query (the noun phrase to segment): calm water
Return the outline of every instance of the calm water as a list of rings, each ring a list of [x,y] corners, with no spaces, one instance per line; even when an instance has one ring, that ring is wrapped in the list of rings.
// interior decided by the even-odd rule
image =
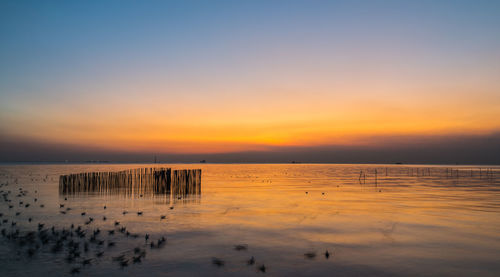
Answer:
[[[81,258],[71,263],[65,260],[67,252],[52,253],[49,246],[43,246],[30,258],[27,253],[28,246],[22,247],[0,236],[0,276],[68,275],[72,268],[81,267],[80,275],[108,276],[113,275],[140,276],[168,275],[173,276],[253,276],[257,275],[290,276],[500,276],[500,167],[492,167],[492,173],[479,175],[478,167],[453,167],[454,172],[445,170],[452,167],[418,166],[410,167],[402,165],[311,165],[307,164],[195,165],[167,165],[173,168],[202,168],[202,194],[180,199],[150,196],[100,195],[60,196],[58,190],[58,175],[90,171],[110,171],[153,166],[154,165],[0,165],[0,182],[10,184],[0,188],[5,192],[10,190],[11,204],[0,198],[0,212],[7,221],[0,226],[8,231],[20,229],[21,233],[31,230],[35,231],[39,222],[44,223],[46,228],[68,229],[72,223],[88,231],[85,240],[93,229],[100,228],[104,246],[90,245],[88,252],[81,251]],[[132,258],[134,246],[146,250],[146,256],[141,262],[123,267],[112,258],[123,254],[127,260]],[[147,232],[154,241],[164,236],[168,239],[165,247],[150,249],[143,238]],[[140,234],[139,238],[126,237],[113,225],[116,219],[133,234]],[[223,260],[224,266],[217,266],[212,263],[213,256]],[[239,244],[249,245],[247,250],[236,251],[233,247]],[[25,196],[15,197],[20,188],[29,192]],[[83,258],[91,258],[90,265],[80,265]],[[246,264],[252,255],[255,259],[255,265]],[[258,269],[263,263],[267,269],[264,274]],[[317,253],[316,257],[308,258],[304,253]],[[113,247],[105,246],[109,240],[117,244]],[[327,260],[324,254],[327,249],[332,254]],[[96,220],[85,226],[89,216]],[[117,234],[109,235],[107,231],[115,229]],[[104,250],[100,259],[94,254]],[[65,214],[60,214],[68,207],[72,208]],[[360,179],[361,170],[366,176]]]

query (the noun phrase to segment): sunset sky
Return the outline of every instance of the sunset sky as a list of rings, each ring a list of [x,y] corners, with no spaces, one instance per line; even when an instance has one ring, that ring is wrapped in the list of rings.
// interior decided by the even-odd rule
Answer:
[[[45,158],[19,154],[26,146],[54,149],[96,149],[116,153],[209,154],[275,151],[279,149],[300,149],[328,147],[365,147],[387,149],[392,144],[447,143],[447,138],[473,140],[494,137],[490,142],[499,150],[500,109],[500,1],[143,1],[3,1],[0,7],[0,149],[11,159],[41,160]],[[79,159],[71,155],[66,159]]]

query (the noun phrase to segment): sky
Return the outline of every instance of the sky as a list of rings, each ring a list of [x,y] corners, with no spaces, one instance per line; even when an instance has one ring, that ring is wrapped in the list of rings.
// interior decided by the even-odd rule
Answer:
[[[500,163],[500,120],[500,1],[378,1],[125,1],[46,1],[0,0],[0,161],[79,160],[86,159],[147,160],[156,154],[169,161],[209,157],[215,161],[273,161],[304,160],[312,162],[389,162],[394,161],[423,162]]]

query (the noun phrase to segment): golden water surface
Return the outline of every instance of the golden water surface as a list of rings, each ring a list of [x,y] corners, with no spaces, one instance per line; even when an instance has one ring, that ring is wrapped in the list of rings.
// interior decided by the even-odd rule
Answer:
[[[284,164],[182,164],[166,165],[122,164],[52,164],[48,165],[0,165],[0,183],[6,184],[0,190],[16,192],[21,188],[29,192],[23,198],[10,194],[12,209],[1,198],[0,211],[9,222],[0,226],[8,230],[37,231],[37,223],[45,223],[45,228],[68,229],[72,223],[90,231],[100,228],[102,240],[116,242],[114,247],[91,245],[90,250],[82,253],[82,258],[91,259],[91,265],[82,265],[79,260],[70,263],[65,260],[65,252],[54,254],[45,245],[30,258],[25,249],[0,236],[0,276],[68,275],[72,268],[79,267],[81,275],[170,276],[252,276],[264,274],[276,276],[499,276],[500,269],[500,168],[471,166]],[[183,197],[114,194],[104,195],[85,194],[65,196],[58,193],[58,177],[62,174],[96,171],[111,171],[154,166],[202,169],[202,194]],[[144,249],[147,255],[141,262],[122,267],[112,258],[123,254],[130,259],[134,246]],[[127,237],[120,233],[108,235],[107,231],[115,229],[115,220],[140,238]],[[167,240],[165,247],[151,249],[144,239],[146,232],[153,241],[165,236]],[[225,262],[223,266],[214,265],[211,260],[215,257]],[[247,249],[236,251],[234,245],[247,245]],[[253,256],[256,262],[252,266],[246,262]],[[19,205],[19,201],[31,203],[30,207]],[[95,220],[88,225],[83,224],[92,216]],[[94,256],[99,250],[104,252],[102,257]],[[59,213],[68,207],[72,208],[65,214]],[[266,269],[265,273],[258,270],[263,264]],[[324,254],[327,250],[331,255],[327,259]],[[315,255],[307,258],[306,253]]]

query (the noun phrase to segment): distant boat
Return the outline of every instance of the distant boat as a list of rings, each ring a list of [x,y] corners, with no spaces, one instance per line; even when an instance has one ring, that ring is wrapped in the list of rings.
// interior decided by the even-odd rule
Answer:
[[[206,163],[206,160],[201,160],[200,163]]]

